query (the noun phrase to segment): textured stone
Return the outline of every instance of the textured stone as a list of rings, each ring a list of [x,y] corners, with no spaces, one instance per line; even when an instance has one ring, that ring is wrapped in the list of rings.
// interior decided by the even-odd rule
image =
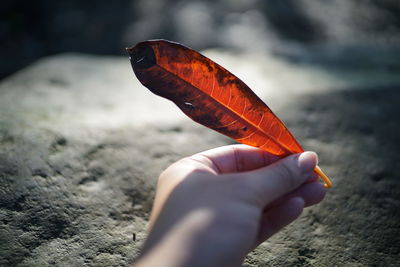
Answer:
[[[145,227],[158,174],[172,162],[184,156],[232,142],[226,138],[191,122],[172,104],[152,94],[138,83],[134,77],[127,59],[81,55],[60,55],[44,59],[1,82],[0,93],[0,266],[122,266],[135,259],[145,236]],[[399,108],[398,74],[373,69],[334,71],[323,68],[284,62],[274,57],[257,57],[250,55],[233,55],[209,50],[209,55],[244,79],[283,119],[305,147],[319,153],[321,166],[332,179],[334,184],[323,203],[306,211],[301,219],[251,253],[246,261],[245,266],[343,266],[399,265],[398,257],[400,244],[399,213],[399,157]]]

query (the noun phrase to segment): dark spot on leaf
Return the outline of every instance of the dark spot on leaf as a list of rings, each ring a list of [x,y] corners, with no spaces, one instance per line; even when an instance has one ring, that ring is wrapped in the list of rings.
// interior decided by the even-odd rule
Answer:
[[[156,60],[154,52],[151,46],[148,45],[144,43],[141,43],[136,46],[132,48],[128,48],[127,50],[130,56],[130,60],[133,68],[146,69],[151,67],[156,64]]]

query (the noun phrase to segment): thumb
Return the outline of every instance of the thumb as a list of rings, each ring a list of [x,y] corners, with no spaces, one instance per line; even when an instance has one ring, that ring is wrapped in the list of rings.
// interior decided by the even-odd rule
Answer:
[[[316,166],[318,161],[317,154],[313,152],[304,152],[300,154],[291,155],[268,166],[263,168],[248,172],[248,179],[242,179],[246,186],[251,188],[250,192],[257,202],[263,207],[282,196],[292,191],[311,178],[313,174],[313,170]]]

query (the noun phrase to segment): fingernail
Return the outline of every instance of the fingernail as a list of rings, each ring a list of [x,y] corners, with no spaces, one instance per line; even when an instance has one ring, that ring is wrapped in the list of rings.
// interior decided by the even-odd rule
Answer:
[[[309,151],[301,153],[298,159],[298,167],[300,168],[301,172],[305,174],[310,172],[311,171],[316,167],[318,160],[317,154],[314,152]]]

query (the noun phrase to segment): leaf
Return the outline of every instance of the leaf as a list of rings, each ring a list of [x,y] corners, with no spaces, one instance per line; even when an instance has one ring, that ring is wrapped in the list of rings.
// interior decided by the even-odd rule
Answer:
[[[163,40],[153,40],[139,43],[135,47],[127,48],[133,69],[140,82],[154,93],[172,101],[188,116],[195,121],[205,126],[232,138],[241,143],[256,147],[275,155],[282,157],[295,153],[303,152],[304,150],[282,122],[268,107],[245,83],[221,66],[197,52],[180,44]],[[329,180],[318,167],[315,171],[324,179],[327,187],[331,185]]]

